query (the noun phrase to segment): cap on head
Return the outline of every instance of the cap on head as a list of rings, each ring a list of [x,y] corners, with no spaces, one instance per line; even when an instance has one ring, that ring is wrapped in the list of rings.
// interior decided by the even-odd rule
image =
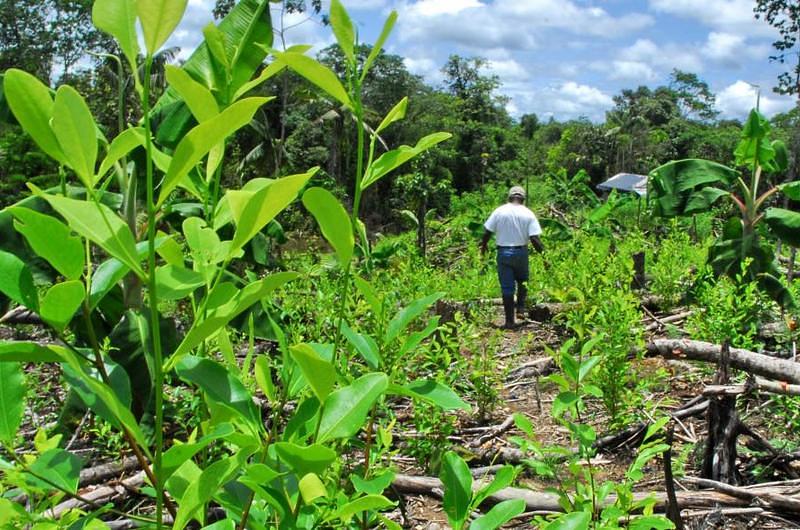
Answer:
[[[518,186],[514,186],[509,189],[508,198],[511,199],[516,197],[521,199],[525,199],[526,195],[525,191],[522,187]]]

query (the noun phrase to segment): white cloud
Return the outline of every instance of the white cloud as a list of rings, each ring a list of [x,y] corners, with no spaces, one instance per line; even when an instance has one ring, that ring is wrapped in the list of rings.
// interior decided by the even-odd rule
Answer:
[[[710,32],[708,36],[707,41],[703,47],[701,53],[710,60],[725,67],[737,69],[742,67],[746,63],[751,60],[757,60],[762,59],[768,55],[769,51],[767,46],[748,43],[745,37],[741,35],[723,32]]]
[[[654,11],[695,20],[709,27],[729,32],[754,36],[771,36],[775,34],[775,30],[762,20],[756,20],[753,12],[754,2],[750,0],[650,0],[649,5]]]
[[[512,59],[503,59],[499,60],[490,60],[485,68],[489,73],[497,75],[502,79],[504,83],[509,83],[517,81],[524,81],[530,78],[529,72],[521,65],[516,61]]]
[[[433,17],[441,15],[455,15],[467,9],[485,7],[487,7],[478,0],[450,0],[446,1],[434,0],[422,0],[409,7],[408,12],[404,12],[404,16],[413,16],[417,15],[427,17]]]
[[[742,119],[746,117],[750,110],[756,106],[757,90],[752,84],[739,80],[726,87],[717,94],[716,105],[723,117]],[[790,110],[795,104],[794,98],[789,97],[764,94],[762,90],[759,105],[761,112],[768,116]]]
[[[699,72],[703,70],[703,65],[695,46],[688,44],[662,43],[658,44],[648,39],[638,39],[633,45],[623,50],[619,55],[619,60],[624,61],[644,63],[655,70],[669,71],[675,68],[692,72]]]
[[[584,117],[596,122],[604,120],[605,111],[613,107],[613,99],[598,88],[572,81],[546,87],[538,90],[527,85],[521,85],[505,92],[510,96],[511,100],[507,108],[515,116],[525,113],[533,112],[542,118],[552,117],[562,120]]]
[[[614,60],[610,66],[605,63],[601,63],[593,67],[597,71],[605,71],[609,78],[614,80],[634,82],[639,84],[651,82],[658,78],[652,67],[644,62],[627,60]]]

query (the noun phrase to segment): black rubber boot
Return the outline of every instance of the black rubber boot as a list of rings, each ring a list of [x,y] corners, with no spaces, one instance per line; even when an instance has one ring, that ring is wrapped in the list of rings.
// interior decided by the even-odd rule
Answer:
[[[502,298],[504,310],[505,318],[505,323],[503,327],[505,329],[513,329],[515,326],[515,313],[514,294],[510,295],[503,295]]]
[[[523,319],[527,318],[527,309],[526,304],[527,292],[527,288],[525,284],[521,282],[517,284],[517,293],[516,310],[517,316]]]

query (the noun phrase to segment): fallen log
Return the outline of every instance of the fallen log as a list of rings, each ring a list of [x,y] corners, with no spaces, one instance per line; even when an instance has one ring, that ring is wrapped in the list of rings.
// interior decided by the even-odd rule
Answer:
[[[89,491],[80,492],[80,498],[72,498],[57,505],[47,512],[48,515],[56,519],[60,518],[66,511],[73,509],[83,509],[87,508],[98,509],[108,502],[115,499],[127,496],[130,490],[134,490],[140,488],[145,482],[145,472],[138,472],[138,473],[113,485],[105,485],[99,486]]]
[[[732,367],[777,381],[783,381],[794,384],[800,384],[800,363],[793,362],[738,348],[730,348],[730,363]],[[646,348],[647,354],[651,356],[657,355],[669,359],[686,359],[717,363],[721,346],[710,343],[685,339],[658,339],[649,343]]]
[[[138,460],[134,457],[127,457],[121,462],[114,462],[102,464],[81,470],[79,482],[81,488],[91,484],[101,483],[125,473],[137,470],[139,465]]]

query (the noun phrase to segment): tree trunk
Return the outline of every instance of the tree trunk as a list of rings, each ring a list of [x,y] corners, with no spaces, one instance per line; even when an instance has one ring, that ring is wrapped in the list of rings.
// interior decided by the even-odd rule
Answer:
[[[708,437],[706,441],[705,452],[702,473],[703,478],[734,485],[739,485],[741,477],[736,467],[737,452],[736,443],[739,430],[739,422],[736,410],[736,396],[722,395],[710,398],[707,416],[707,425]],[[727,385],[730,380],[730,345],[726,342],[722,345],[719,355],[717,372],[714,379],[714,385]]]

